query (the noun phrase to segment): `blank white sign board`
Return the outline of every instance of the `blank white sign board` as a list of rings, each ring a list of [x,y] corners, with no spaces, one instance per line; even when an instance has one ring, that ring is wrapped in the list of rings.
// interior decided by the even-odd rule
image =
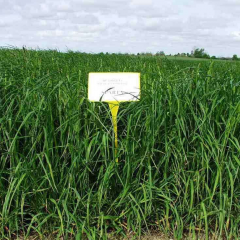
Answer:
[[[124,72],[126,73],[89,73],[88,84],[88,99],[91,101],[115,102],[115,101],[119,102],[130,101],[138,101],[140,98],[140,73],[131,73]]]

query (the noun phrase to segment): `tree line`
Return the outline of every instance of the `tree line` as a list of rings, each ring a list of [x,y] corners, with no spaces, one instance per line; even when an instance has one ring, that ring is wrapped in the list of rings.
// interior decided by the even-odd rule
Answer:
[[[159,51],[155,54],[149,52],[143,53],[139,53],[136,55],[154,56],[167,56],[184,57],[200,58],[205,59],[216,59],[229,60],[233,60],[237,61],[240,60],[240,58],[235,54],[231,57],[221,57],[211,56],[206,52],[204,48],[196,48],[196,47],[190,52],[192,53],[179,53],[172,55],[173,54],[167,55],[163,52],[165,51]]]

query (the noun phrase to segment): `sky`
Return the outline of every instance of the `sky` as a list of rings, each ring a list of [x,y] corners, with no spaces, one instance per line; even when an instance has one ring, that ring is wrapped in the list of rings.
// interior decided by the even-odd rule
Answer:
[[[8,46],[47,49],[56,49],[60,51],[65,51],[69,50],[94,53],[103,52],[127,53],[150,52],[155,53],[159,51],[163,51],[167,54],[185,53],[190,52],[195,47],[203,48],[211,55],[226,57],[230,57],[234,54],[240,55],[240,0],[118,0],[0,0],[0,46],[4,47]]]

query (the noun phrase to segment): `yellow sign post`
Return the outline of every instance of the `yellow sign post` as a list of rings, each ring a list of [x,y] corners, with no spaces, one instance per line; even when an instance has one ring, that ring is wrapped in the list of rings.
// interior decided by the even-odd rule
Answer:
[[[123,73],[89,73],[88,84],[88,99],[93,102],[108,102],[112,116],[112,121],[114,133],[115,152],[115,156],[116,162],[118,162],[117,153],[118,146],[117,131],[117,116],[120,102],[136,101],[140,101],[140,73],[125,72]]]
[[[115,154],[116,162],[118,162],[117,153],[118,144],[117,133],[117,116],[119,108],[119,102],[109,102],[109,105],[112,116],[112,121],[114,133],[114,137],[115,149]]]

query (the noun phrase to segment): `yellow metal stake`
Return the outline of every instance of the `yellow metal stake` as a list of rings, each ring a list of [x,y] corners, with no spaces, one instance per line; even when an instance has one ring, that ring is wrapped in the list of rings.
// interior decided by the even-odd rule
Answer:
[[[115,101],[113,102],[109,102],[109,106],[111,111],[112,116],[112,120],[114,132],[115,146],[115,158],[116,162],[118,162],[117,153],[118,144],[117,135],[117,115],[119,107],[119,102]]]

